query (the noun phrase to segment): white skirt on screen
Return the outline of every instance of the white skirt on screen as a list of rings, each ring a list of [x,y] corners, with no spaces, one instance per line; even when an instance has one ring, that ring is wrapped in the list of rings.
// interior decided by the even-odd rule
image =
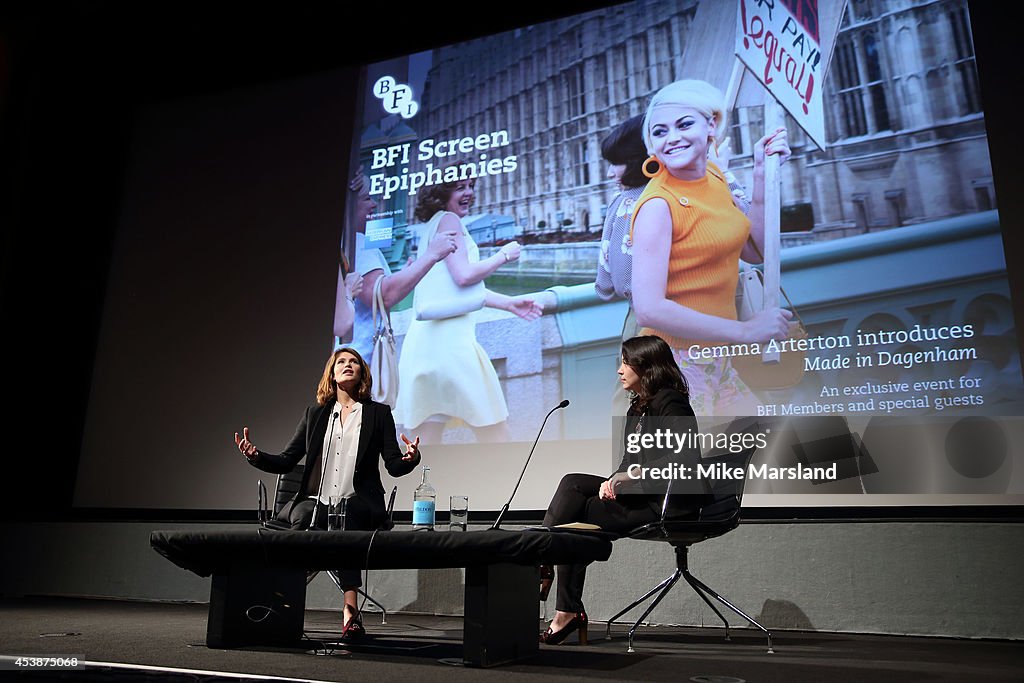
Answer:
[[[497,374],[485,351],[475,339],[476,312],[445,319],[410,322],[399,359],[399,392],[394,414],[397,422],[411,429],[428,420],[438,421],[456,418],[473,427],[482,427],[506,421],[508,409]]]

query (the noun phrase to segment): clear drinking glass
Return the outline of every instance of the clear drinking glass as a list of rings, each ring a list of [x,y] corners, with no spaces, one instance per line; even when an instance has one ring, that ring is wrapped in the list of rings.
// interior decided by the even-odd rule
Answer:
[[[328,511],[328,530],[336,531],[345,530],[347,506],[348,498],[340,496],[331,496]]]
[[[450,496],[450,512],[449,531],[466,531],[468,524],[468,496]]]

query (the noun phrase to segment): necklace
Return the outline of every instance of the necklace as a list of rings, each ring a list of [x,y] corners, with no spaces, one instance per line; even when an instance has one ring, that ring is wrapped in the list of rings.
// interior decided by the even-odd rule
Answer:
[[[642,432],[643,426],[643,422],[646,415],[646,408],[640,415],[637,421],[634,433],[639,434]]]

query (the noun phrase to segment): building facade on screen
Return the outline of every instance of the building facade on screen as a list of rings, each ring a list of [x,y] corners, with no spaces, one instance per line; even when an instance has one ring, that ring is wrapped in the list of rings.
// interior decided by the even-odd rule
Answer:
[[[825,86],[827,150],[822,151],[793,124],[789,126],[794,158],[783,167],[783,226],[785,246],[827,240],[996,208],[966,0],[850,0],[843,16]],[[479,132],[506,131],[518,164],[515,172],[489,175],[478,183],[475,212],[512,218],[525,235],[560,233],[568,241],[598,234],[615,191],[606,178],[607,167],[600,156],[600,141],[613,127],[644,110],[653,92],[675,79],[701,76],[688,72],[680,57],[693,33],[699,2],[649,0],[615,7],[436,50],[425,83],[420,114],[409,123],[421,138],[456,139]],[[735,109],[729,122],[733,171],[748,185],[753,143],[764,133],[761,107]],[[411,171],[424,166],[413,159]]]

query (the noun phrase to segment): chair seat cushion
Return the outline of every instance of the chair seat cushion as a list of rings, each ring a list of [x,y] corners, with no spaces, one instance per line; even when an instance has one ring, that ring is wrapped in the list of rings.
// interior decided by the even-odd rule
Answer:
[[[639,527],[630,532],[628,537],[633,539],[662,541],[674,544],[689,545],[724,534],[738,526],[739,520],[738,513],[723,519],[705,520],[667,520],[663,522],[656,522]]]

